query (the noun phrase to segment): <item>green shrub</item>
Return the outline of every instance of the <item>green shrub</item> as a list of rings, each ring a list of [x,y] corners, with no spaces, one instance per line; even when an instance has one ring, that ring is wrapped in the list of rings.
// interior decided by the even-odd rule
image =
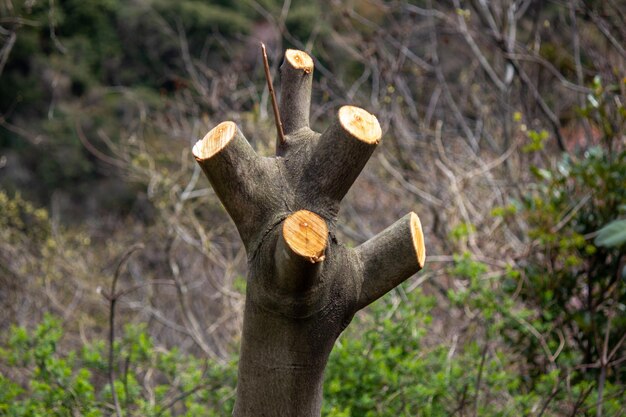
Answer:
[[[0,415],[15,417],[58,416],[108,416],[114,409],[108,378],[108,344],[101,340],[64,352],[59,347],[63,334],[60,320],[46,315],[43,322],[30,331],[22,327],[12,328],[0,351]],[[114,343],[114,356],[115,388],[125,416],[227,416],[232,408],[236,373],[234,363],[220,364],[180,353],[177,349],[166,349],[154,346],[152,339],[147,335],[143,326],[127,325],[122,340]]]
[[[523,214],[530,227],[528,235],[532,240],[533,249],[528,257],[520,264],[523,274],[518,279],[520,297],[527,306],[537,311],[536,324],[557,340],[559,331],[566,341],[562,354],[579,364],[592,365],[598,363],[603,350],[604,336],[608,336],[609,352],[626,331],[626,319],[622,313],[626,308],[626,290],[623,260],[624,243],[619,244],[619,239],[612,245],[594,239],[600,230],[626,214],[626,152],[610,154],[601,148],[591,148],[578,162],[566,156],[547,177],[539,179],[535,188],[523,201],[524,209]],[[534,357],[539,346],[520,342],[530,358]],[[621,378],[626,375],[622,369]],[[619,227],[619,222],[612,227]]]

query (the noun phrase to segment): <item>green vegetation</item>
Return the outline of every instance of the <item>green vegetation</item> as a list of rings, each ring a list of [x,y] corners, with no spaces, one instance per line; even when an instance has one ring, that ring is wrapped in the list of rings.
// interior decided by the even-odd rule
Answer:
[[[107,345],[102,339],[86,343],[78,349],[60,353],[58,347],[63,334],[60,320],[47,316],[32,332],[22,327],[15,327],[11,330],[8,341],[0,352],[0,358],[11,367],[10,375],[0,375],[0,415],[16,417],[71,416],[77,415],[93,417],[110,415],[113,406],[110,385],[106,384],[108,372]],[[143,327],[130,325],[125,328],[123,338],[114,344],[115,365],[114,370],[119,377],[115,380],[115,388],[126,415],[151,417],[179,415],[184,416],[226,416],[232,408],[236,369],[232,363],[222,365],[183,354],[176,349],[169,350],[157,349]]]

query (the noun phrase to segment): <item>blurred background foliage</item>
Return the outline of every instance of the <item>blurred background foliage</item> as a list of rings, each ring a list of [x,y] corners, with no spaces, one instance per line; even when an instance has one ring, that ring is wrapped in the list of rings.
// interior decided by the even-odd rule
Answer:
[[[227,416],[232,410],[245,285],[246,256],[233,226],[191,156],[190,147],[220,120],[235,120],[259,154],[271,155],[275,132],[260,58],[259,41],[266,42],[277,89],[281,89],[277,71],[285,48],[305,49],[316,59],[311,123],[322,131],[341,104],[352,103],[376,113],[385,133],[382,143],[341,208],[338,238],[347,245],[358,245],[411,209],[419,213],[425,230],[428,255],[425,270],[360,314],[335,346],[326,374],[324,416],[626,416],[626,106],[626,5],[615,0],[551,2],[537,0],[467,1],[340,1],[268,0],[216,1],[184,0],[0,0],[0,310],[5,318],[0,324],[0,416],[100,416],[116,414],[116,398],[123,416]],[[115,298],[114,338],[110,338],[111,297]],[[111,294],[112,276],[119,276],[118,292]]]

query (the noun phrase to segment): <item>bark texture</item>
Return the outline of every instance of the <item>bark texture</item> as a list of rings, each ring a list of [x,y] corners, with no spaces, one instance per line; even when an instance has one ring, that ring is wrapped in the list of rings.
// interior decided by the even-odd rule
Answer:
[[[277,142],[276,157],[258,157],[234,122],[222,122],[194,146],[193,153],[235,224],[246,247],[249,267],[236,401],[233,415],[237,417],[320,417],[324,369],[335,340],[350,322],[357,311],[379,298],[423,267],[425,255],[421,226],[416,213],[410,213],[367,242],[354,249],[346,248],[336,241],[334,232],[339,205],[382,137],[377,119],[364,110],[353,106],[343,106],[327,130],[320,134],[311,130],[309,123],[313,62],[305,52],[288,50],[281,71],[281,112],[286,140]]]

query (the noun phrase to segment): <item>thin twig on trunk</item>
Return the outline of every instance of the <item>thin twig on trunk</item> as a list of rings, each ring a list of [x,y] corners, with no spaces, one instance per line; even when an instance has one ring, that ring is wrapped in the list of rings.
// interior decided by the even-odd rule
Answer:
[[[285,137],[281,120],[277,101],[272,81],[266,50],[264,43],[261,43],[262,54],[265,72],[268,88],[271,98],[277,132],[281,144],[285,142]]]

